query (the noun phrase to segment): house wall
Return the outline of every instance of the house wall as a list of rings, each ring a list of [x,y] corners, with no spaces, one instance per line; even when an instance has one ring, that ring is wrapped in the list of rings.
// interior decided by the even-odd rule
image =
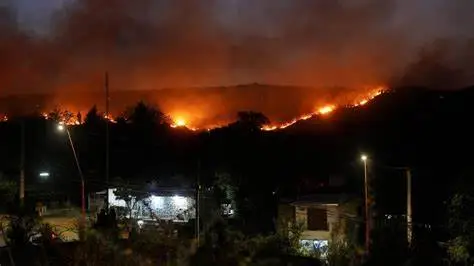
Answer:
[[[295,222],[303,224],[304,232],[303,230],[301,239],[310,240],[330,240],[331,236],[331,232],[332,232],[336,224],[339,219],[339,210],[338,206],[334,205],[321,205],[315,206],[310,208],[325,208],[327,217],[328,226],[328,230],[308,230],[308,220],[307,222],[308,207],[304,207],[298,206],[294,207],[295,211]]]
[[[277,230],[285,234],[285,232],[289,230],[288,229],[291,223],[295,221],[295,211],[294,206],[292,206],[288,204],[280,204],[278,207],[278,213]]]

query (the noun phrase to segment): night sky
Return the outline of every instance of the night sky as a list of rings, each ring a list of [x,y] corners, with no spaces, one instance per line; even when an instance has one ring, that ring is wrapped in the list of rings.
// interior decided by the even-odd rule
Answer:
[[[448,13],[462,16],[462,14],[472,13],[474,5],[468,0],[453,1],[447,0],[395,0],[396,6],[393,19],[387,18],[387,21],[393,20],[396,23],[416,23],[414,30],[423,35],[427,34],[444,33],[454,33],[464,27],[455,21],[445,16]],[[73,2],[75,0],[10,0],[16,7],[21,25],[26,28],[33,29],[40,32],[46,32],[49,25],[51,15],[66,4]],[[246,0],[215,0],[218,11],[231,23],[238,24],[247,21],[248,16],[265,16],[264,10],[258,7],[264,2],[272,2],[272,5],[284,7],[289,4],[289,0],[256,1]],[[369,2],[366,0],[346,0],[341,2],[347,4],[359,2]],[[256,24],[265,27],[265,22]],[[453,10],[453,6],[458,6],[458,10]],[[250,28],[256,27],[254,23]],[[305,0],[298,0],[297,1],[304,2]]]

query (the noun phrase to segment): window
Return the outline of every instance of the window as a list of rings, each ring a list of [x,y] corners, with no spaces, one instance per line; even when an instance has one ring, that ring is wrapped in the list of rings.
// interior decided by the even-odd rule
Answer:
[[[312,230],[317,231],[315,230],[321,231],[325,231],[329,230],[329,228],[327,220],[327,210],[325,209],[313,208],[308,208],[307,213],[307,226],[308,230]]]

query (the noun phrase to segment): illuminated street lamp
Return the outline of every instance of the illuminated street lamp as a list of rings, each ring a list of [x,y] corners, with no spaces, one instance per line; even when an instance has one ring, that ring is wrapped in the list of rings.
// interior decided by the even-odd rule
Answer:
[[[366,224],[365,233],[365,242],[366,252],[369,252],[370,242],[370,224],[369,219],[370,221],[369,213],[368,192],[368,183],[367,164],[368,156],[364,154],[361,155],[361,160],[363,161],[364,167],[364,180],[365,200],[365,226]]]
[[[40,177],[45,178],[46,178],[50,176],[50,173],[48,172],[40,172],[39,175]]]
[[[74,144],[72,140],[71,135],[67,126],[61,123],[57,126],[58,130],[63,132],[65,131],[68,137],[72,152],[73,152],[74,157],[81,181],[81,204],[82,222],[82,226],[85,226],[86,219],[85,210],[85,184],[83,175],[79,162],[76,152]]]

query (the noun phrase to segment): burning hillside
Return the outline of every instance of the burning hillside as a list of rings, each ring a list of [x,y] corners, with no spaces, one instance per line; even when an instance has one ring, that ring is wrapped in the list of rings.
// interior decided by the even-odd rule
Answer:
[[[253,85],[213,89],[203,89],[199,92],[199,96],[193,94],[189,95],[192,90],[183,90],[181,94],[175,90],[149,92],[139,95],[143,98],[132,96],[126,91],[124,95],[116,94],[110,102],[112,107],[109,117],[100,107],[98,112],[103,114],[105,119],[115,122],[117,117],[124,115],[124,111],[134,105],[141,99],[148,99],[147,103],[152,107],[159,106],[161,111],[170,117],[170,126],[174,128],[185,127],[193,131],[211,129],[224,126],[235,121],[235,115],[240,111],[256,111],[268,116],[271,122],[261,129],[268,131],[286,128],[301,120],[305,120],[318,115],[328,115],[340,107],[356,107],[365,104],[385,91],[385,87],[366,87],[350,93],[343,92],[338,94],[320,96],[307,94],[303,97],[297,92],[309,92],[308,88],[294,88],[253,84]],[[63,123],[71,125],[77,125],[84,122],[84,118],[89,109],[81,106],[92,106],[93,102],[85,103],[78,101],[79,97],[71,94],[71,98],[63,99],[63,104],[47,105],[34,104],[45,119],[59,120]],[[34,101],[20,98],[15,101],[8,99],[0,99],[0,104],[8,102],[16,107],[26,101]],[[233,98],[242,94],[247,99],[236,102]],[[219,97],[213,99],[218,92]],[[288,101],[283,101],[284,97]]]
[[[306,120],[318,115],[321,116],[327,115],[331,113],[337,109],[341,105],[337,105],[333,103],[318,107],[314,112],[305,114],[295,118],[290,121],[279,124],[273,124],[267,125],[262,128],[264,130],[269,131],[286,128],[292,125],[301,120]],[[357,98],[351,103],[344,105],[350,107],[356,107],[365,105],[367,103],[383,93],[387,90],[385,87],[380,86],[373,89],[369,92],[367,94],[363,94]]]

